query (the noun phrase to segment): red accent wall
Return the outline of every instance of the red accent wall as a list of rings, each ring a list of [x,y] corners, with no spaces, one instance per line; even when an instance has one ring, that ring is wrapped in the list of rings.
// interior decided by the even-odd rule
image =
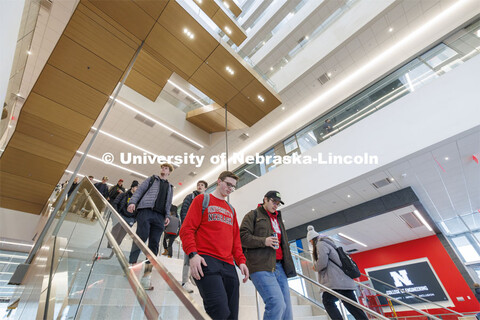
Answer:
[[[471,312],[480,310],[480,305],[473,293],[436,235],[427,237],[367,251],[350,255],[358,265],[362,273],[365,273],[365,268],[368,268],[385,265],[426,257],[427,257],[440,280],[447,291],[455,306],[450,308],[459,312]],[[445,310],[439,309],[429,309],[429,313],[445,313]],[[419,313],[401,312],[399,314],[405,315],[410,314],[417,314]],[[457,301],[456,297],[463,297],[466,301]],[[366,277],[361,276],[360,281],[367,281]],[[471,296],[469,300],[467,296]]]

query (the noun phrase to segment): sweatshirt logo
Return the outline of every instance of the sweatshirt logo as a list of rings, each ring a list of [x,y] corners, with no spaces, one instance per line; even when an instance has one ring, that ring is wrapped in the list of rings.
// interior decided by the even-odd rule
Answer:
[[[216,221],[225,223],[229,225],[233,225],[233,213],[221,207],[217,206],[209,206],[208,209],[208,221],[211,222]]]

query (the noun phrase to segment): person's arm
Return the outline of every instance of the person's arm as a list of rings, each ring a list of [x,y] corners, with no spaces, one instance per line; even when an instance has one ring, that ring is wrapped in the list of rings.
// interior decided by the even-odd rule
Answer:
[[[242,247],[242,243],[240,237],[240,233],[236,213],[234,213],[234,218],[233,216],[234,221],[233,228],[233,243],[232,254],[236,263],[239,265],[241,264],[245,264],[246,260],[246,259],[243,253]]]
[[[114,199],[112,206],[118,213],[123,214],[123,211],[121,206],[123,198],[123,194],[118,196]]]
[[[180,213],[180,216],[182,224],[184,223],[188,210],[193,200],[193,196],[192,194],[188,194],[184,199],[182,205]]]
[[[265,247],[266,245],[265,243],[266,237],[254,236],[255,217],[255,213],[253,210],[245,215],[241,224],[239,232],[241,241],[241,245],[246,248],[256,248]]]
[[[318,272],[319,272],[326,268],[328,264],[329,258],[329,249],[322,241],[318,241],[316,246],[318,259],[317,261],[314,261],[314,270]]]
[[[150,177],[145,180],[142,183],[138,188],[136,192],[134,193],[129,202],[129,204],[127,210],[129,213],[133,213],[137,205],[138,200],[147,192],[149,185],[150,179],[152,179],[152,177]]]
[[[199,196],[194,199],[191,205],[186,216],[186,218],[180,230],[180,237],[182,241],[183,250],[187,255],[193,252],[197,252],[195,237],[195,234],[199,227],[201,223],[202,217],[202,205],[203,197]]]

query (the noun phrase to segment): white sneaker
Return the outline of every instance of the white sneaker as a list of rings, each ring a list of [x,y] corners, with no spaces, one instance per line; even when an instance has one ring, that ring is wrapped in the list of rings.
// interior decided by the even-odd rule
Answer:
[[[151,275],[147,276],[142,277],[140,282],[142,286],[145,290],[152,290],[154,289],[152,285],[151,284]]]
[[[193,293],[194,291],[191,285],[187,282],[181,286],[189,293]]]

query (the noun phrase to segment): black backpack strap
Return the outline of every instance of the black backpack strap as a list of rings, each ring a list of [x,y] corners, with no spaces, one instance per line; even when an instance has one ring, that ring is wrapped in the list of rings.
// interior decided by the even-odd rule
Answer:
[[[207,209],[209,205],[210,195],[211,194],[204,194],[204,198],[202,204],[202,216]],[[227,203],[231,210],[232,214],[236,213],[235,212],[231,204],[227,201],[224,201]]]
[[[331,244],[326,241],[323,240],[323,239],[319,240],[322,241],[327,244],[327,245],[331,247],[336,251],[337,251],[337,247]],[[328,260],[332,262],[334,264],[339,268],[343,270],[342,268],[343,267],[339,265],[334,261],[330,258],[330,255],[328,255]],[[328,267],[325,267],[325,268],[320,271],[322,271],[326,269]]]
[[[145,191],[140,197],[138,201],[137,202],[136,206],[137,208],[143,198],[145,194],[146,194],[153,184],[155,179],[154,175],[152,175],[149,180],[148,188]]]

